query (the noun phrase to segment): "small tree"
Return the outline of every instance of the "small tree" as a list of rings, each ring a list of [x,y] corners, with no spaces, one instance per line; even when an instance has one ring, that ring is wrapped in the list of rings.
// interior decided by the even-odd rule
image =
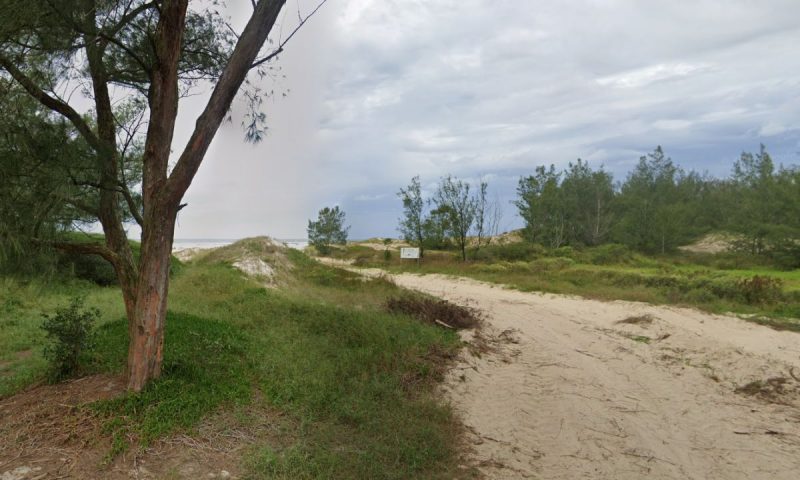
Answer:
[[[451,176],[446,176],[440,182],[434,200],[437,210],[443,212],[446,218],[449,233],[456,243],[462,254],[462,259],[466,261],[466,252],[467,236],[475,221],[477,205],[476,199],[470,195],[470,188],[469,184]]]
[[[349,226],[344,228],[345,214],[338,206],[332,208],[326,207],[320,210],[318,216],[318,221],[313,221],[309,220],[307,228],[309,243],[315,247],[319,253],[326,254],[330,253],[331,249],[331,245],[337,244],[342,245],[346,244],[349,228]]]
[[[425,234],[424,222],[425,224],[424,211],[425,203],[422,198],[420,181],[419,176],[414,176],[407,188],[401,188],[398,194],[403,203],[403,217],[400,218],[400,223],[398,229],[406,241],[417,246],[420,250],[420,258],[424,253]]]
[[[91,346],[91,336],[93,326],[99,316],[99,311],[94,308],[83,308],[83,298],[73,298],[70,302],[69,306],[57,308],[54,315],[43,314],[44,321],[41,327],[44,331],[49,341],[44,350],[43,355],[50,363],[50,376],[52,380],[60,380],[74,374],[79,366],[79,360],[82,352]]]

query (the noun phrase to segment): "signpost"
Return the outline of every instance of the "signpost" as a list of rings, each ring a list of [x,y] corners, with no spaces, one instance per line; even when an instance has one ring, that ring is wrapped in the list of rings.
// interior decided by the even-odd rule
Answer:
[[[416,259],[419,266],[420,260],[420,249],[418,248],[405,247],[401,247],[400,252],[400,259]]]
[[[400,250],[400,259],[420,259],[420,249],[418,248],[402,247]]]

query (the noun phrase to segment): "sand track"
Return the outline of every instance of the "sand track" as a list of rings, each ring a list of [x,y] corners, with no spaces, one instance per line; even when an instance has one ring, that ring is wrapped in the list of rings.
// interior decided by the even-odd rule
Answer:
[[[596,479],[800,479],[800,387],[790,372],[800,377],[800,334],[780,332],[732,317],[710,315],[693,310],[626,302],[601,302],[574,297],[520,292],[465,279],[433,275],[400,274],[392,277],[398,285],[478,307],[488,314],[487,333],[506,340],[497,352],[477,358],[467,354],[452,372],[447,391],[470,432],[474,460],[489,478]],[[633,315],[650,315],[651,323],[617,323]],[[765,382],[751,385],[759,394],[736,393],[737,388],[754,381]]]

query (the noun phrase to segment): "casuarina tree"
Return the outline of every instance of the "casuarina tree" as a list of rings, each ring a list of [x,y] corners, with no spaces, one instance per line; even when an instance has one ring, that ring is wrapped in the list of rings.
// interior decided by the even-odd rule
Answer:
[[[0,241],[39,243],[72,252],[98,255],[113,264],[123,295],[129,326],[128,389],[138,391],[161,373],[171,250],[177,212],[184,206],[181,202],[232,103],[251,73],[271,68],[270,61],[280,54],[295,30],[272,43],[267,41],[286,0],[251,0],[252,12],[243,30],[234,32],[215,9],[216,1],[190,9],[188,0],[137,0],[117,1],[83,0],[0,0],[0,100],[5,110],[24,97],[40,122],[64,132],[51,132],[47,138],[65,138],[67,154],[62,162],[55,158],[45,171],[49,174],[61,170],[63,183],[42,199],[53,205],[36,210],[46,219],[55,212],[67,215],[66,204],[76,217],[94,220],[103,227],[103,241],[71,242],[59,235],[39,236],[47,229],[23,228],[6,234]],[[176,145],[173,138],[180,99],[199,83],[214,87],[186,145]],[[257,110],[263,92],[252,84],[245,91],[254,109],[244,123],[249,140],[259,140],[265,114]],[[126,218],[141,226],[141,256],[135,260],[125,232]],[[31,166],[44,160],[30,155]]]
[[[330,253],[332,245],[346,245],[349,228],[344,226],[345,220],[345,212],[341,210],[338,206],[332,208],[326,207],[319,211],[317,221],[313,221],[309,220],[307,231],[310,244],[314,246],[318,252],[325,254]]]

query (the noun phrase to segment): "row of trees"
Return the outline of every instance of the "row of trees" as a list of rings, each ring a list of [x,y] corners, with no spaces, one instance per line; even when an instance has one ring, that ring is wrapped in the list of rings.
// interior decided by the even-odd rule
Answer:
[[[515,205],[524,223],[523,235],[526,240],[554,248],[565,246],[593,246],[608,243],[619,243],[645,253],[666,253],[686,244],[711,231],[731,232],[735,245],[753,254],[768,254],[791,266],[800,264],[800,168],[775,165],[763,144],[758,153],[744,153],[735,161],[730,177],[721,179],[680,168],[660,147],[640,158],[638,163],[622,182],[616,182],[611,173],[602,168],[596,169],[580,159],[560,171],[553,165],[536,167],[533,174],[519,178]],[[478,248],[487,243],[496,232],[501,215],[499,203],[487,201],[487,182],[481,181],[475,186],[451,176],[443,177],[425,199],[418,175],[397,193],[403,204],[403,215],[399,221],[399,230],[405,240],[423,249],[455,246],[466,260],[468,245],[473,244]]]
[[[523,232],[527,240],[556,248],[565,245],[597,245],[610,242],[620,243],[643,252],[663,253],[690,242],[706,232],[717,230],[733,233],[741,245],[754,254],[789,252],[797,249],[797,241],[800,237],[800,168],[777,167],[763,145],[757,154],[743,153],[735,163],[730,178],[719,179],[682,169],[669,158],[660,146],[642,158],[622,182],[616,184],[611,174],[603,169],[592,169],[586,162],[579,160],[560,172],[553,166],[536,168],[534,174],[519,179],[515,204],[525,224]]]
[[[403,215],[400,219],[399,229],[405,240],[419,247],[423,257],[425,248],[440,248],[455,244],[465,261],[470,236],[475,237],[475,247],[479,248],[491,240],[491,236],[497,233],[502,214],[499,203],[488,199],[488,183],[482,180],[473,188],[470,183],[449,175],[440,179],[431,198],[424,199],[419,176],[413,177],[410,184],[397,193],[403,204]]]

